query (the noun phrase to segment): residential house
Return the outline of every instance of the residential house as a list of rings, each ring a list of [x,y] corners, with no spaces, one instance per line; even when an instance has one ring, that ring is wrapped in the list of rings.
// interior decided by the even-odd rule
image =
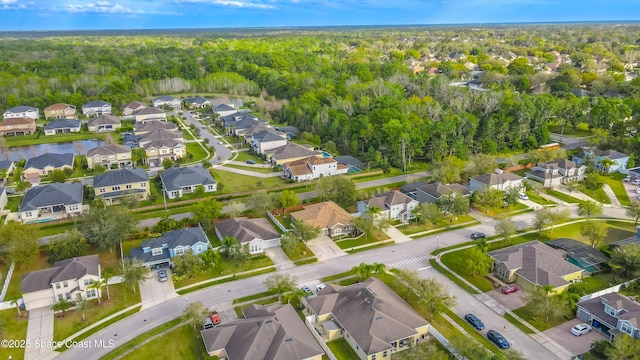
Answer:
[[[170,266],[172,258],[176,256],[182,256],[185,252],[190,251],[197,255],[204,253],[211,245],[206,235],[200,226],[196,227],[180,229],[165,233],[162,237],[143,241],[140,248],[132,248],[129,255],[133,259],[139,259],[146,267],[155,267]]]
[[[183,102],[186,107],[191,109],[196,108],[203,108],[211,105],[211,101],[201,96],[197,96],[195,97],[189,97],[184,99]]]
[[[183,167],[173,167],[159,174],[162,182],[163,190],[168,198],[172,199],[182,197],[183,194],[195,192],[198,186],[202,186],[205,193],[206,192],[215,192],[217,189],[217,184],[213,177],[207,169],[199,165]]]
[[[134,113],[147,107],[144,103],[136,101],[133,101],[124,106],[123,111],[123,115],[127,117],[130,117],[134,115]]]
[[[577,314],[578,318],[588,324],[608,337],[609,341],[613,341],[616,335],[624,333],[633,338],[640,339],[640,303],[634,301],[623,295],[613,292],[579,302],[577,305],[578,309]]]
[[[360,360],[373,360],[390,359],[393,354],[414,347],[421,341],[426,341],[430,325],[409,305],[383,282],[376,278],[370,278],[365,281],[348,286],[329,284],[323,289],[317,292],[317,296],[303,299],[305,307],[303,311],[318,333],[330,340],[342,338],[349,344]]]
[[[298,160],[303,158],[320,154],[320,152],[313,150],[313,147],[308,147],[289,142],[285,145],[280,147],[268,150],[265,153],[267,162],[274,166],[280,166],[287,162]]]
[[[283,163],[283,177],[299,182],[300,181],[313,180],[321,177],[338,175],[347,173],[349,168],[344,165],[340,164],[334,159],[320,156],[312,156],[289,162]]]
[[[80,132],[81,126],[80,121],[76,119],[72,120],[64,118],[53,120],[46,124],[44,130],[45,135],[51,135],[67,133]]]
[[[154,121],[167,122],[167,115],[165,111],[157,108],[144,108],[137,111],[134,115],[135,120],[137,124],[143,124]]]
[[[0,135],[5,136],[14,136],[29,135],[35,133],[37,128],[35,120],[31,118],[23,117],[18,118],[6,118],[0,122]]]
[[[418,201],[396,190],[389,191],[391,192],[379,194],[368,200],[361,201],[357,202],[358,210],[362,216],[368,216],[369,211],[373,206],[381,210],[379,216],[392,220],[399,220],[405,222],[415,218],[413,211],[418,205]]]
[[[26,193],[19,207],[20,218],[24,223],[35,222],[41,222],[55,220],[72,216],[80,215],[83,210],[83,185],[79,183],[52,183],[30,188]]]
[[[245,217],[233,218],[217,222],[214,226],[216,234],[221,241],[228,236],[237,239],[240,244],[247,246],[250,254],[259,254],[264,253],[264,249],[274,247],[280,246],[280,235],[267,219],[261,218],[249,219]]]
[[[285,134],[286,138],[290,140],[291,139],[295,137],[299,137],[300,135],[300,130],[293,126],[282,126],[276,128],[276,131],[280,132],[284,134]]]
[[[224,128],[225,127],[227,135],[232,135],[241,136],[247,131],[261,124],[265,124],[267,123],[250,112],[243,111],[239,111],[229,115],[220,117],[219,120]]]
[[[23,275],[20,287],[24,302],[26,311],[38,308],[50,307],[57,302],[64,299],[73,302],[86,299],[91,300],[101,296],[101,289],[91,287],[95,283],[101,281],[101,268],[98,254],[94,254],[58,261],[50,268],[30,272]]]
[[[535,180],[541,182],[546,187],[553,187],[571,181],[581,181],[585,179],[587,167],[584,165],[579,165],[572,161],[564,159],[555,161],[540,163],[533,167],[525,174],[525,178]]]
[[[95,176],[93,180],[93,184],[95,197],[103,200],[106,205],[118,204],[122,202],[122,198],[126,197],[133,198],[140,200],[144,200],[148,198],[150,193],[150,188],[148,174],[143,168],[133,168],[131,169],[123,169],[111,171]]]
[[[145,134],[139,138],[139,146],[145,150],[147,154],[147,158],[146,160],[149,166],[161,166],[163,159],[169,159],[174,161],[185,156],[186,154],[186,148],[185,141],[182,135],[179,131],[171,131],[163,129],[158,129]]]
[[[320,203],[312,204],[303,206],[303,210],[292,212],[290,214],[292,222],[299,221],[303,221],[307,224],[314,227],[319,228],[321,232],[333,238],[346,235],[352,232],[353,228],[351,224],[353,217],[346,211],[332,201],[326,201]]]
[[[639,226],[635,235],[628,238],[617,241],[610,244],[609,247],[612,250],[617,247],[631,244],[635,244],[640,245],[640,226]]]
[[[154,121],[141,124],[134,124],[134,131],[135,135],[142,136],[152,131],[161,129],[166,130],[173,131],[181,134],[176,124],[172,122],[162,122]]]
[[[181,106],[181,100],[172,96],[161,96],[153,100],[153,107],[157,108],[162,107],[180,108]]]
[[[558,293],[566,290],[572,282],[579,280],[583,277],[584,270],[566,260],[563,252],[546,245],[536,240],[525,243],[489,252],[488,254],[493,260],[492,271],[496,277],[507,283],[517,283],[527,290],[532,290],[549,285],[553,287],[553,291]]]
[[[76,107],[72,105],[61,103],[56,103],[44,109],[44,114],[46,119],[63,118],[72,119],[76,119]]]
[[[89,117],[95,116],[97,115],[108,114],[112,112],[112,105],[107,102],[99,100],[94,100],[89,102],[82,105],[82,110],[83,114]]]
[[[423,183],[425,182],[416,182],[404,185],[400,189],[401,192],[421,203],[425,202],[430,203],[436,203],[442,196],[456,194],[463,196],[470,196],[470,192],[466,186],[459,184]]]
[[[221,117],[233,114],[233,113],[237,112],[237,110],[234,106],[226,104],[220,104],[215,106],[214,106],[212,110],[214,114],[216,114],[220,117]]]
[[[511,189],[522,189],[524,185],[524,178],[514,174],[506,172],[496,173],[480,175],[474,177],[470,179],[469,186],[470,191],[483,191],[486,189],[494,189],[504,191]]]
[[[132,132],[123,132],[122,134],[123,144],[133,149],[134,148],[138,148],[139,146],[139,137],[137,136]]]
[[[333,158],[340,164],[345,165],[348,169],[348,173],[357,172],[362,171],[366,169],[366,167],[364,163],[358,159],[352,156],[338,156]]]
[[[0,160],[0,181],[5,180],[5,178],[15,170],[15,164],[13,160]]]
[[[23,180],[31,182],[39,182],[40,177],[49,175],[55,170],[64,170],[66,169],[73,170],[74,156],[72,153],[65,153],[61,154],[55,153],[44,153],[44,154],[28,159],[23,169],[22,174]]]
[[[7,191],[6,193],[6,188],[0,186],[0,215],[8,203]]]
[[[592,161],[598,170],[610,173],[616,172],[627,173],[628,169],[629,156],[614,150],[600,150],[596,148],[583,148],[583,155],[574,155],[572,159],[576,164],[585,164],[588,159]]]
[[[3,119],[16,118],[29,118],[35,120],[39,119],[39,109],[34,107],[26,106],[16,106],[9,109],[3,113]]]
[[[250,146],[257,154],[262,154],[269,150],[286,145],[288,140],[284,137],[270,129],[265,129],[251,135]]]
[[[207,354],[222,359],[245,360],[319,360],[323,359],[324,352],[290,304],[284,304],[275,303],[270,305],[261,305],[253,304],[243,310],[243,318],[229,322],[220,324],[212,328],[201,331],[201,335]]]
[[[92,168],[97,165],[100,165],[107,169],[116,168],[124,168],[132,166],[132,158],[131,154],[132,152],[130,147],[124,145],[114,144],[106,144],[90,150],[87,153],[87,162],[88,168]]]
[[[104,132],[115,131],[121,127],[121,120],[117,117],[110,114],[104,114],[99,116],[92,118],[88,121],[88,130],[96,132]]]

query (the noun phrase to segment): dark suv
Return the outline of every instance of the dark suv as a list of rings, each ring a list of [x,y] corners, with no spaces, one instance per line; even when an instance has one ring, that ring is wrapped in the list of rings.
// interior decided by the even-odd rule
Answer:
[[[464,316],[465,320],[472,326],[476,329],[478,330],[482,330],[486,327],[485,326],[481,320],[476,316],[473,314],[469,313]]]
[[[481,232],[473,232],[475,233],[471,233],[470,237],[472,240],[484,238],[486,237],[486,234],[485,234]]]
[[[487,338],[495,344],[501,349],[509,349],[510,347],[510,343],[497,331],[493,330],[489,330],[487,333]]]

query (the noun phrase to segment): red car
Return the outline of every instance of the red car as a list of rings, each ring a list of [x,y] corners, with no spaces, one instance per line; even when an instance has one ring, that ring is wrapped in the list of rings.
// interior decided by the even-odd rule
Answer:
[[[221,320],[220,316],[217,311],[212,311],[210,316],[211,320],[212,321],[214,325],[220,324]]]
[[[503,286],[501,290],[503,294],[508,294],[513,293],[519,291],[519,288],[516,286]]]

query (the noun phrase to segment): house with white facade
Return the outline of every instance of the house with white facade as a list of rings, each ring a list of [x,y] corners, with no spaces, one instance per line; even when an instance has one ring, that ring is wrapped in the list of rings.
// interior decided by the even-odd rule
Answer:
[[[51,268],[38,270],[24,274],[20,286],[26,311],[44,307],[50,308],[55,303],[63,299],[72,302],[95,299],[101,296],[101,290],[90,287],[101,280],[101,268],[98,254],[78,257],[55,262]]]
[[[134,113],[147,107],[147,105],[141,102],[135,101],[133,101],[124,106],[123,111],[123,116],[127,117],[131,117]]]
[[[181,100],[175,97],[171,96],[161,96],[153,100],[153,107],[157,108],[165,106],[175,108],[180,108],[181,106]]]
[[[82,214],[83,208],[83,185],[79,183],[51,183],[30,188],[26,193],[19,207],[19,217],[22,222],[27,223],[36,221],[40,222],[56,220]]]
[[[217,222],[214,226],[216,234],[221,241],[228,236],[237,239],[240,244],[248,246],[247,247],[251,255],[264,253],[264,249],[274,247],[280,246],[280,235],[267,219],[261,218],[251,219],[244,217],[233,218]]]
[[[160,174],[163,190],[168,198],[172,199],[181,197],[185,194],[195,192],[198,186],[202,186],[205,193],[206,192],[215,192],[217,189],[217,184],[213,177],[207,169],[199,165],[183,167],[173,167],[164,171]]]
[[[160,109],[151,107],[152,108],[144,108],[139,110],[135,112],[134,117],[137,124],[143,124],[154,121],[167,122],[167,115],[165,111]]]
[[[541,182],[546,187],[550,187],[557,186],[564,183],[574,181],[581,181],[585,179],[587,167],[584,165],[579,165],[573,161],[563,159],[560,160],[538,164],[525,173],[525,178],[535,180]]]
[[[188,228],[166,232],[162,237],[143,241],[140,248],[135,248],[131,249],[130,254],[131,258],[139,259],[146,267],[157,267],[168,266],[173,262],[170,260],[176,256],[181,256],[190,251],[197,255],[204,253],[211,245],[206,235],[200,226],[196,227]]]
[[[578,309],[577,316],[579,319],[592,326],[592,328],[607,336],[609,341],[613,341],[615,337],[621,334],[626,334],[635,339],[640,339],[640,303],[618,293],[614,292],[582,301],[577,304]]]
[[[368,200],[360,201],[357,204],[359,213],[363,216],[369,216],[370,209],[375,207],[381,210],[379,216],[392,220],[399,220],[405,222],[415,218],[413,211],[418,205],[418,201],[396,190],[389,191],[391,192],[379,194]]]
[[[30,118],[36,121],[39,117],[39,109],[34,107],[26,106],[17,106],[7,110],[3,114],[3,119],[14,118]]]
[[[596,148],[583,148],[583,154],[573,156],[572,160],[578,164],[585,164],[588,159],[593,162],[595,166],[599,171],[603,171],[608,173],[619,172],[626,174],[628,170],[629,155],[613,150],[600,150]]]
[[[58,118],[60,119],[53,120],[46,124],[44,129],[45,135],[52,135],[59,134],[80,132],[81,124],[79,120],[74,119]]]
[[[112,106],[110,103],[100,100],[94,100],[89,102],[82,105],[82,110],[83,114],[89,117],[105,114],[110,114],[112,111]]]
[[[287,144],[288,140],[283,136],[270,129],[263,129],[251,135],[250,145],[253,150],[258,154],[262,154],[269,150],[283,146]]]
[[[331,176],[345,174],[348,172],[348,167],[342,164],[339,164],[335,159],[319,156],[312,156],[289,162],[283,163],[283,177],[297,182],[317,179],[321,177]]]
[[[197,96],[195,97],[189,97],[184,99],[183,102],[185,106],[192,109],[195,108],[203,108],[211,105],[211,101],[201,96]]]
[[[470,179],[469,184],[469,188],[471,192],[476,191],[483,191],[488,188],[502,191],[506,191],[510,189],[522,189],[524,186],[524,178],[512,173],[504,172],[499,173],[495,173],[479,175]]]
[[[238,112],[237,111],[236,107],[231,104],[220,104],[215,106],[214,106],[212,110],[214,114],[216,114],[220,117],[221,117],[233,114],[233,113]]]

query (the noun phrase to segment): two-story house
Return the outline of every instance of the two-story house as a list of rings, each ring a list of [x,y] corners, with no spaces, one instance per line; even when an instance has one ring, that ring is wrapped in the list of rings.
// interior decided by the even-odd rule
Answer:
[[[214,226],[216,234],[220,240],[224,239],[228,236],[237,239],[240,244],[247,246],[250,254],[254,255],[264,253],[264,249],[274,247],[280,246],[280,235],[267,219],[261,218],[249,219],[244,216],[239,218],[233,218],[217,222]]]
[[[181,100],[175,97],[171,96],[161,96],[153,100],[153,107],[157,108],[162,107],[180,108],[181,106]]]
[[[237,110],[233,105],[227,104],[220,104],[215,106],[214,106],[212,110],[214,114],[216,114],[220,117],[221,117],[233,114],[233,113],[237,112]]]
[[[26,193],[19,207],[20,218],[24,223],[35,222],[42,222],[56,220],[67,217],[80,215],[83,210],[83,185],[79,183],[51,183],[30,188]]]
[[[46,124],[44,130],[45,135],[51,135],[69,133],[80,132],[81,124],[79,120],[74,119],[58,118],[60,119],[53,120]]]
[[[134,113],[134,116],[136,124],[143,124],[154,121],[167,122],[167,115],[165,111],[160,109],[151,107],[152,108],[144,108],[139,110]]]
[[[512,173],[504,172],[499,173],[495,173],[479,175],[469,179],[469,188],[471,192],[476,191],[483,191],[487,189],[494,189],[502,191],[506,191],[510,189],[522,189],[524,185],[524,178]]]
[[[621,333],[626,334],[635,339],[640,339],[640,303],[633,301],[625,296],[614,292],[582,301],[577,304],[578,309],[577,313],[577,317],[608,337],[609,341],[613,341],[614,337]]]
[[[572,159],[576,164],[584,164],[588,159],[593,162],[596,168],[600,171],[611,173],[615,172],[628,173],[628,168],[629,156],[614,150],[600,150],[596,148],[583,148],[583,154],[579,155],[574,155]]]
[[[134,113],[147,107],[147,105],[141,102],[136,101],[132,101],[123,107],[123,116],[128,117],[130,117],[134,115]]]
[[[172,122],[160,122],[154,121],[141,124],[134,124],[134,134],[138,136],[142,136],[155,130],[163,129],[164,130],[173,131],[177,135],[182,136],[178,129],[177,125]]]
[[[36,121],[39,117],[39,109],[34,107],[26,106],[16,106],[9,109],[3,113],[3,119],[14,118],[30,118]]]
[[[213,177],[207,169],[199,165],[183,167],[173,167],[164,171],[160,174],[163,190],[168,198],[172,199],[182,197],[183,194],[195,192],[198,186],[202,186],[205,193],[206,192],[215,192],[217,189],[217,184]]]
[[[397,294],[383,282],[376,278],[370,278],[362,282],[348,286],[330,284],[317,292],[317,296],[307,298],[302,300],[305,307],[304,313],[315,329],[322,337],[331,340],[343,338],[349,345],[361,360],[390,360],[393,354],[416,346],[419,341],[427,338],[430,324],[423,318]]]
[[[291,142],[290,142],[285,145],[280,147],[268,150],[265,153],[266,158],[268,163],[269,163],[273,166],[282,166],[284,163],[293,161],[312,156],[318,155],[322,154],[318,151],[314,151],[312,146],[304,146]]]
[[[131,149],[130,147],[124,145],[114,144],[106,144],[90,150],[87,153],[87,162],[88,168],[92,168],[97,165],[101,165],[107,169],[116,168],[124,168],[132,166]]]
[[[268,129],[265,129],[251,135],[250,146],[257,154],[261,154],[265,153],[265,151],[279,147],[287,144],[288,140],[284,137],[272,130]]]
[[[183,101],[184,105],[188,108],[194,109],[195,108],[203,108],[211,105],[211,101],[201,96],[197,96],[195,97],[189,97],[184,99]]]
[[[459,184],[426,183],[424,182],[415,182],[409,184],[403,185],[400,189],[401,192],[421,203],[425,202],[430,203],[435,203],[444,196],[452,195],[459,196],[470,196],[470,192],[466,186]]]
[[[112,113],[112,105],[107,102],[99,100],[94,100],[89,102],[82,105],[82,111],[85,116],[90,117],[105,114]]]
[[[147,155],[147,159],[146,160],[149,166],[161,166],[163,160],[168,159],[174,161],[187,155],[185,141],[181,132],[162,129],[156,129],[141,136],[138,142],[140,147],[144,149]]]
[[[180,229],[165,233],[162,237],[149,240],[143,241],[140,248],[133,248],[130,252],[130,257],[138,259],[147,267],[162,267],[171,265],[171,259],[176,256],[181,256],[190,251],[197,255],[204,253],[211,245],[206,235],[200,226],[196,227]]]
[[[348,167],[342,164],[339,164],[335,159],[319,156],[312,156],[289,162],[283,163],[283,177],[296,181],[314,180],[323,177],[344,174],[348,173]]]
[[[393,190],[389,192],[376,195],[371,199],[358,202],[358,210],[362,216],[369,216],[370,209],[375,207],[381,210],[378,216],[392,220],[398,220],[405,222],[415,218],[412,210],[418,206],[419,202],[404,194],[396,190]]]
[[[115,131],[121,127],[121,120],[117,117],[111,114],[103,114],[96,117],[92,118],[87,122],[88,130],[96,132],[106,132]]]
[[[5,136],[14,136],[29,135],[35,133],[37,128],[35,120],[31,118],[23,117],[17,118],[6,118],[0,122],[0,135]]]
[[[59,118],[76,119],[76,107],[72,105],[61,103],[56,103],[44,109],[45,118],[50,119]]]
[[[44,154],[34,157],[28,159],[24,167],[21,175],[23,180],[31,182],[39,182],[41,177],[49,175],[55,170],[67,170],[65,169],[73,170],[74,159],[74,155],[71,153],[57,154],[59,153],[44,153]]]
[[[581,181],[585,179],[587,167],[584,165],[579,165],[572,161],[564,159],[551,162],[540,163],[533,167],[525,174],[525,178],[532,179],[541,182],[546,187],[552,187],[557,186],[566,182],[575,181]]]
[[[55,262],[51,268],[38,270],[24,274],[21,281],[20,288],[24,302],[26,311],[44,307],[49,308],[57,302],[64,299],[71,302],[87,299],[95,299],[101,296],[100,288],[96,289],[90,286],[101,280],[101,268],[98,254],[78,257]]]
[[[140,200],[147,199],[150,193],[150,186],[147,172],[143,169],[139,168],[133,168],[131,169],[123,169],[111,171],[95,176],[93,182],[95,198],[103,200],[106,205],[117,204],[121,202],[123,197],[133,197]]]

